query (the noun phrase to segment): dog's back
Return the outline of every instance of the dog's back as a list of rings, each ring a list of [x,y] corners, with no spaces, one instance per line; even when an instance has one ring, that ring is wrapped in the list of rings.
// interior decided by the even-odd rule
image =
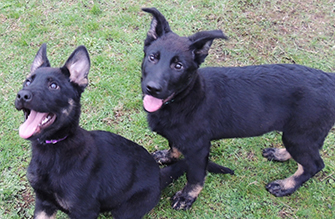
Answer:
[[[85,141],[91,138],[93,142],[85,142],[90,147],[87,149],[95,154],[93,162],[88,165],[90,169],[83,171],[83,174],[94,174],[86,178],[91,182],[88,191],[95,190],[99,191],[96,196],[90,198],[98,200],[101,205],[100,211],[111,211],[114,216],[121,218],[131,218],[131,215],[143,215],[153,208],[159,202],[160,192],[160,170],[154,159],[148,153],[143,147],[116,134],[104,131],[90,131],[82,130],[79,136],[91,136],[85,137]],[[122,202],[125,206],[122,212],[119,208]],[[117,213],[112,211],[117,208]],[[129,200],[133,200],[131,203]]]
[[[305,124],[299,124],[302,129],[315,126],[315,124],[327,124],[327,128],[335,122],[335,76],[306,66],[286,64],[266,65],[239,67],[217,67],[199,68],[200,79],[205,87],[203,103],[201,106],[206,106],[203,110],[199,110],[199,114],[206,117],[208,123],[206,127],[211,127],[212,135],[212,139],[256,136],[273,130],[284,131],[287,127],[290,120],[292,124],[297,120],[306,120]]]

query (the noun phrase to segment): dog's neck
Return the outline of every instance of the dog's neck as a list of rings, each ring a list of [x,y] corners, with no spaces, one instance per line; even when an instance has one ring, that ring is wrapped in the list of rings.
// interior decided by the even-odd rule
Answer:
[[[196,73],[196,76],[192,78],[188,84],[188,86],[183,90],[178,93],[173,99],[169,101],[171,103],[175,101],[182,101],[184,98],[189,96],[192,92],[193,91],[198,90],[196,91],[197,95],[193,98],[202,98],[203,95],[202,90],[202,86],[203,86],[201,82],[200,77],[198,73]]]
[[[57,139],[45,140],[44,143],[49,144],[55,144],[66,139],[68,137],[66,134],[66,136],[60,139]]]
[[[52,135],[48,136],[39,136],[41,137],[34,140],[34,141],[40,145],[54,145],[56,144],[64,141],[75,135],[78,131],[78,127],[76,128],[73,126],[68,126],[58,131]]]

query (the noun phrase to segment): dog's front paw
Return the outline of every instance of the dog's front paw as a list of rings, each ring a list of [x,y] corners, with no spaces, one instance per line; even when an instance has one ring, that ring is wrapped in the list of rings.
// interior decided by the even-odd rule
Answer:
[[[173,196],[172,201],[172,208],[176,210],[186,210],[190,208],[196,199],[196,197],[192,197],[187,194],[183,193],[183,191],[179,191]]]
[[[175,158],[171,158],[171,155],[170,150],[159,150],[161,151],[156,151],[151,154],[158,164],[162,165],[167,164],[171,164],[175,162],[176,160]]]
[[[280,179],[276,181],[272,182],[266,185],[266,187],[267,191],[276,196],[276,197],[280,197],[289,195],[293,193],[296,189],[294,187],[292,188],[286,189],[284,188],[285,186]]]

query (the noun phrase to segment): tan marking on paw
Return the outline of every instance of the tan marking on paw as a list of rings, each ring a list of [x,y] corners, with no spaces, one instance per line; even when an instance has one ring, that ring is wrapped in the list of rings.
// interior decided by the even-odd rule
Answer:
[[[276,183],[280,184],[281,188],[286,190],[289,189],[293,188],[297,185],[296,184],[295,178],[299,177],[304,172],[303,167],[299,164],[298,163],[298,168],[296,172],[291,176],[285,179],[281,180],[277,180],[274,182],[278,182]]]
[[[36,213],[35,219],[55,219],[56,217],[56,213],[52,214],[54,215],[48,216],[43,210],[42,212]]]
[[[177,148],[173,147],[172,147],[170,151],[170,156],[171,158],[175,158],[178,159],[181,155],[182,154]]]
[[[200,192],[202,191],[203,187],[204,186],[196,185],[189,193],[188,191],[188,195],[193,198],[197,198]]]
[[[292,158],[288,151],[285,148],[279,149],[280,148],[276,149],[274,155],[276,158],[277,159],[281,161],[286,161]]]

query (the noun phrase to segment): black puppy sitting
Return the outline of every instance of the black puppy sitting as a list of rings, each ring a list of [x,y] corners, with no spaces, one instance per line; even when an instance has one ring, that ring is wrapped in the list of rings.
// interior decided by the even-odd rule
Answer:
[[[188,37],[181,37],[172,32],[164,16],[156,8],[145,8],[144,11],[153,14],[151,25],[144,43],[144,58],[142,64],[142,87],[144,108],[148,113],[148,123],[152,130],[165,137],[169,142],[170,150],[160,151],[155,154],[157,161],[161,163],[168,163],[174,160],[182,153],[187,161],[187,185],[173,197],[173,205],[174,209],[186,209],[190,207],[203,187],[210,148],[210,141],[215,139],[258,136],[274,130],[283,131],[282,139],[286,149],[271,148],[263,150],[263,155],[270,160],[284,161],[293,158],[298,164],[298,170],[290,177],[269,183],[266,187],[268,191],[276,196],[284,196],[292,193],[325,166],[318,151],[323,145],[324,140],[335,121],[335,75],[303,66],[282,64],[239,67],[218,67],[198,68],[206,57],[213,40],[217,38],[228,39],[220,30],[202,31]]]
[[[99,131],[86,131],[78,126],[80,114],[80,97],[88,83],[87,77],[90,66],[89,54],[84,46],[78,47],[70,56],[62,68],[51,68],[46,55],[46,47],[44,43],[39,50],[33,62],[30,73],[23,85],[23,89],[18,92],[15,103],[16,109],[24,111],[26,121],[19,127],[19,133],[22,138],[31,140],[32,146],[32,158],[28,170],[28,179],[36,194],[36,199],[34,217],[39,219],[54,218],[58,209],[66,213],[72,218],[82,219],[87,218],[97,218],[99,212],[110,211],[115,218],[140,218],[153,208],[159,200],[161,188],[165,187],[172,179],[176,178],[182,174],[184,166],[179,163],[160,170],[157,164],[150,154],[142,147],[118,135],[109,132]]]

